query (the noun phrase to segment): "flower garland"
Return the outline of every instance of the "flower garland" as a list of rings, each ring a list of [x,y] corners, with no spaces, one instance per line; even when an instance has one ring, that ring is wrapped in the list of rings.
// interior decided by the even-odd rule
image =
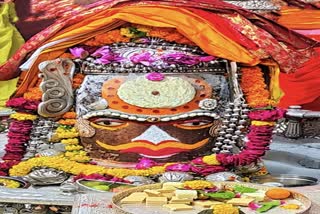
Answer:
[[[38,87],[35,87],[28,89],[28,91],[24,93],[23,98],[30,101],[40,101],[42,97],[42,93],[43,94],[41,90],[40,91],[40,87],[36,86]]]
[[[247,102],[249,106],[253,108],[269,106],[273,106],[275,105],[275,101],[270,99],[270,94],[264,81],[262,69],[258,67],[257,66],[255,67],[250,67],[242,68],[241,71],[242,76],[241,83],[241,87],[246,97]]]
[[[59,141],[66,146],[65,147],[66,152],[64,153],[64,157],[72,161],[81,162],[89,162],[90,158],[84,150],[83,152],[83,146],[79,145],[79,139],[77,138],[79,135],[75,128],[71,126],[67,125],[60,125],[56,130],[54,134],[53,140],[59,142]],[[68,118],[76,116],[74,112],[69,112],[65,114],[62,116],[65,118]],[[73,119],[65,119],[68,120],[75,120]]]
[[[5,161],[0,163],[0,175],[6,175],[8,174],[8,170],[14,165],[18,164],[21,160],[22,159],[25,152],[25,145],[28,141],[30,137],[30,134],[32,129],[32,125],[33,125],[31,120],[19,120],[13,119],[11,123],[10,123],[8,135],[8,142],[5,147],[6,152],[2,158]],[[20,116],[19,119],[23,119]]]
[[[226,154],[217,154],[217,160],[225,166],[241,166],[248,165],[256,161],[260,157],[264,155],[269,146],[271,142],[272,136],[272,132],[276,123],[276,121],[284,116],[285,112],[284,110],[270,108],[266,110],[257,109],[253,109],[248,116],[251,121],[251,125],[249,128],[249,132],[246,136],[247,140],[245,147],[239,154],[232,155]],[[274,101],[269,99],[270,95],[266,85],[263,78],[263,73],[259,67],[241,68],[242,73],[241,86],[243,91],[250,106],[254,108],[255,107],[264,108],[271,105],[271,106],[275,104]]]
[[[152,27],[140,25],[131,25],[133,26],[123,27],[119,29],[112,30],[102,34],[96,36],[88,40],[83,43],[84,45],[93,46],[101,46],[110,44],[123,42],[126,43],[131,41],[131,40],[139,42],[139,38],[150,37],[154,37],[162,39],[169,42],[175,42],[181,44],[185,44],[194,46],[195,44],[181,34],[174,28],[166,28]]]
[[[106,168],[101,166],[79,163],[75,161],[70,160],[65,157],[59,156],[53,157],[42,157],[32,158],[26,161],[21,162],[17,165],[13,166],[10,170],[10,176],[24,176],[28,174],[34,167],[48,167],[57,169],[75,175],[81,175],[79,174],[89,175],[93,174],[108,175],[119,178],[123,178],[130,175],[142,176],[146,176],[157,175],[161,173],[165,172],[165,168],[171,164],[166,164],[162,166],[155,166],[151,168],[138,170],[134,169],[110,168]]]
[[[23,97],[19,97],[21,98],[13,98],[7,101],[6,103],[6,107],[10,107],[16,109],[18,111],[28,111],[35,112],[37,109],[40,102],[36,100],[29,100]]]
[[[19,121],[23,121],[28,120],[33,121],[37,119],[37,116],[35,115],[24,113],[14,113],[10,115],[11,120],[12,119],[15,119]]]

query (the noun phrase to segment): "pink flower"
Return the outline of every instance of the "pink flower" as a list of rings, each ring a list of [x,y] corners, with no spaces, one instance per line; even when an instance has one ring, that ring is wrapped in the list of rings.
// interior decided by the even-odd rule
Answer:
[[[18,98],[13,98],[7,101],[6,104],[7,107],[18,108],[20,107],[27,102],[26,99],[22,98],[24,97],[20,97]]]
[[[163,74],[155,72],[153,72],[148,74],[147,73],[146,77],[148,80],[153,81],[162,81],[165,77]]]
[[[175,171],[186,172],[190,171],[191,167],[191,165],[189,164],[181,164],[177,163],[177,164],[170,165],[166,167],[166,171]]]
[[[148,52],[144,52],[146,53],[134,54],[134,55],[130,57],[130,59],[133,63],[138,64],[138,63],[142,64],[146,66],[150,66],[155,60],[151,55],[152,54]]]
[[[81,58],[82,59],[87,57],[88,55],[89,57],[89,52],[80,47],[81,48],[77,47],[73,47],[75,48],[69,48],[70,53],[75,57],[77,58]]]
[[[280,109],[276,109],[272,110],[263,110],[251,111],[248,115],[251,120],[269,121],[275,121],[279,119],[283,118],[286,112],[286,110]]]
[[[191,166],[191,171],[197,174],[203,175],[204,176],[214,173],[226,171],[226,168],[222,166]]]
[[[138,164],[137,162],[136,169],[146,169],[150,168],[154,166],[155,166],[159,165],[154,161],[150,159],[146,158],[142,158],[138,161],[140,162]]]
[[[191,164],[200,165],[205,165],[205,163],[203,161],[202,157],[199,157],[191,161],[193,163]]]
[[[105,55],[109,55],[113,53],[112,52],[109,46],[104,46],[100,48],[95,51],[92,55],[93,56],[97,57],[101,57]]]

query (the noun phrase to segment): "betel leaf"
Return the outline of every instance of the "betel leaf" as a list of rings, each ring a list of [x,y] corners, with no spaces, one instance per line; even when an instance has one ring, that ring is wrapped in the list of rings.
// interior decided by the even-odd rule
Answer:
[[[203,210],[197,214],[212,214],[213,213],[213,209],[205,209],[207,210]],[[243,211],[239,210],[239,214],[245,214]]]
[[[212,198],[221,199],[231,199],[235,197],[235,193],[230,191],[226,191],[222,192],[208,193],[204,194]]]
[[[257,191],[257,189],[243,186],[235,186],[234,189],[234,191],[241,193],[253,193]]]
[[[275,201],[266,202],[262,203],[262,207],[261,207],[256,210],[258,213],[262,213],[267,211],[271,209],[280,205],[281,203],[280,201],[274,200]]]
[[[264,205],[268,205],[277,206],[281,205],[281,201],[279,200],[272,200],[274,201],[265,202],[261,203]]]
[[[273,206],[271,205],[263,205],[263,206],[257,209],[256,211],[259,213],[267,212],[269,210],[273,208]]]

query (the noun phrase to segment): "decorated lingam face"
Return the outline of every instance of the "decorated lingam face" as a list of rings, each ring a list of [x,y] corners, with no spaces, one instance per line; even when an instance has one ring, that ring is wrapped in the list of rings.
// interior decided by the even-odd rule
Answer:
[[[162,162],[191,160],[202,155],[210,154],[214,145],[213,140],[217,135],[217,130],[220,124],[218,111],[221,100],[211,84],[199,76],[175,75],[164,75],[160,73],[152,73],[145,75],[140,75],[105,77],[106,81],[93,76],[87,78],[83,84],[81,91],[83,97],[78,106],[79,111],[84,108],[83,101],[94,94],[98,95],[98,90],[89,88],[96,84],[98,89],[101,81],[101,98],[93,103],[88,103],[86,111],[78,122],[82,143],[91,156],[101,162],[129,164],[138,162],[139,159],[145,157]],[[222,87],[223,77],[210,75],[221,93]]]

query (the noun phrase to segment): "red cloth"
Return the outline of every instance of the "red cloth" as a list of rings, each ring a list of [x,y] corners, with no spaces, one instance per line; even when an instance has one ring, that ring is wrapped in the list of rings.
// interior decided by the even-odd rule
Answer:
[[[279,106],[285,108],[291,105],[300,105],[307,104],[302,106],[311,110],[320,110],[320,47],[316,51],[316,55],[314,56],[300,68],[294,73],[288,74],[280,73],[280,86],[285,94],[282,98],[280,102]]]
[[[0,67],[0,80],[7,80],[15,77],[18,72],[18,66],[29,53],[34,51],[42,44],[60,30],[77,22],[80,20],[85,19],[86,16],[111,7],[119,7],[134,4],[153,4],[170,5],[180,7],[191,7],[199,9],[203,9],[215,13],[238,13],[244,17],[245,17],[255,25],[267,31],[278,40],[288,45],[290,49],[300,50],[304,50],[317,45],[317,42],[302,35],[288,29],[278,24],[277,23],[262,16],[251,12],[242,8],[226,3],[221,0],[191,0],[187,1],[183,0],[163,0],[159,1],[131,0],[105,0],[95,4],[93,8],[88,7],[78,11],[71,11],[75,13],[67,17],[63,17],[59,19],[52,25],[34,36],[21,47],[12,58],[8,60],[8,62]],[[297,67],[300,63],[302,62],[297,62]]]

